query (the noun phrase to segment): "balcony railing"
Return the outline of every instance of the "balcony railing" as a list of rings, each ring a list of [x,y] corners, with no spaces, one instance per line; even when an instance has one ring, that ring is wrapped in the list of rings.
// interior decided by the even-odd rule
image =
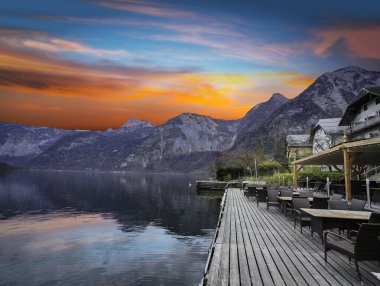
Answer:
[[[375,115],[377,116],[374,116],[367,118],[367,120],[363,122],[354,123],[354,124],[351,129],[351,132],[349,133],[355,133],[367,128],[371,127],[377,124],[380,124],[380,115]]]

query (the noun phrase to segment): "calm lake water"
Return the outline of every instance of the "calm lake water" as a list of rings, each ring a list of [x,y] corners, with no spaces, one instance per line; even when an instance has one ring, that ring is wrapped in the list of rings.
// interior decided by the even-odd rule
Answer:
[[[38,172],[16,171],[0,177],[0,285],[197,285],[201,279],[219,212],[219,200],[197,195],[195,189],[195,178],[184,175],[156,175],[101,173],[80,173]]]

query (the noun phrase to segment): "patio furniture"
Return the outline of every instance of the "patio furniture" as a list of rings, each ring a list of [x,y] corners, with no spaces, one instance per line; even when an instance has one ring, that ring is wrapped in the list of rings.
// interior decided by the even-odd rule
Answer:
[[[322,197],[316,196],[314,197],[313,198],[313,203],[311,207],[314,209],[327,209],[328,207],[328,202],[329,198],[327,197]]]
[[[267,193],[267,211],[269,208],[269,206],[275,206],[280,207],[280,203],[278,199],[278,190],[276,189],[274,190],[268,190]]]
[[[343,197],[343,195],[339,194],[335,194],[331,196],[330,199],[331,200],[341,200]]]
[[[281,197],[292,197],[293,195],[293,194],[292,190],[287,189],[285,190],[280,190],[280,193]]]
[[[266,187],[261,188],[263,189],[257,189],[256,192],[256,200],[258,206],[259,202],[266,202],[267,200],[267,191]]]
[[[348,202],[344,200],[331,200],[331,198],[328,202],[328,208],[334,210],[349,210]]]
[[[376,260],[380,262],[380,242],[379,238],[380,234],[380,224],[367,223],[363,223],[360,227],[357,236],[356,241],[352,241],[333,232],[327,231],[324,232],[324,238],[325,244],[324,251],[326,264],[327,262],[327,252],[332,250],[337,251],[349,257],[350,261],[353,259],[355,260],[355,266],[358,273],[359,278],[362,282],[362,278],[359,270],[358,263],[360,261]],[[329,240],[328,237],[330,236],[335,236],[341,240]]]
[[[305,198],[309,197],[309,191],[300,191],[299,194],[300,199],[301,198]]]
[[[311,216],[311,235],[313,236],[314,233],[317,233],[322,240],[323,244],[323,231],[327,229],[335,228],[340,225],[346,224],[349,222],[368,222],[369,218],[370,218],[371,212],[363,211],[349,211],[345,210],[317,209],[313,209],[303,208],[305,209],[300,209]]]
[[[365,205],[366,205],[366,201],[362,200],[354,199],[352,199],[351,204],[349,208],[350,210],[357,211],[361,211],[363,210]]]
[[[294,208],[293,213],[295,214],[294,219],[294,228],[295,230],[297,220],[301,221],[300,222],[300,227],[301,233],[302,235],[302,227],[307,226],[311,227],[311,217],[303,212],[302,210],[301,212],[301,208],[310,208],[310,202],[308,198],[293,198],[293,204]]]
[[[254,197],[256,197],[256,194],[257,190],[255,186],[248,186],[247,189],[247,196]]]

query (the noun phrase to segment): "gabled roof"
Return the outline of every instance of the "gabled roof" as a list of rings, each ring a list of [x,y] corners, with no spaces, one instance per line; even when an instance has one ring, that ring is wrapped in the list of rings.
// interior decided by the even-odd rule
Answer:
[[[309,143],[309,137],[311,137],[307,134],[300,134],[298,135],[287,135],[286,140],[286,142],[288,146],[308,147],[313,145]]]
[[[376,86],[378,87],[364,88],[363,88],[356,98],[350,103],[342,117],[342,119],[339,124],[340,126],[349,125],[352,119],[356,113],[357,113],[361,106],[370,100],[376,97],[380,97],[380,86]]]
[[[329,118],[325,119],[320,119],[312,130],[311,132],[310,139],[311,140],[313,139],[316,132],[319,128],[323,129],[325,133],[330,135],[337,134],[343,134],[344,130],[347,129],[347,126],[339,126],[339,124],[342,118]]]

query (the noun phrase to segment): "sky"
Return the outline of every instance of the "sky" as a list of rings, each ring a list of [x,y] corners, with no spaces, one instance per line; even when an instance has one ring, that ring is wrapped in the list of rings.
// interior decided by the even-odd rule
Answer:
[[[0,121],[72,129],[102,130],[119,127],[130,118],[146,120],[158,125],[184,112],[191,112],[223,119],[239,119],[256,104],[268,100],[273,93],[279,92],[290,98],[297,96],[321,74],[348,66],[357,66],[371,70],[380,70],[380,0],[323,0],[319,1],[225,0],[148,1],[142,0],[0,0]]]

